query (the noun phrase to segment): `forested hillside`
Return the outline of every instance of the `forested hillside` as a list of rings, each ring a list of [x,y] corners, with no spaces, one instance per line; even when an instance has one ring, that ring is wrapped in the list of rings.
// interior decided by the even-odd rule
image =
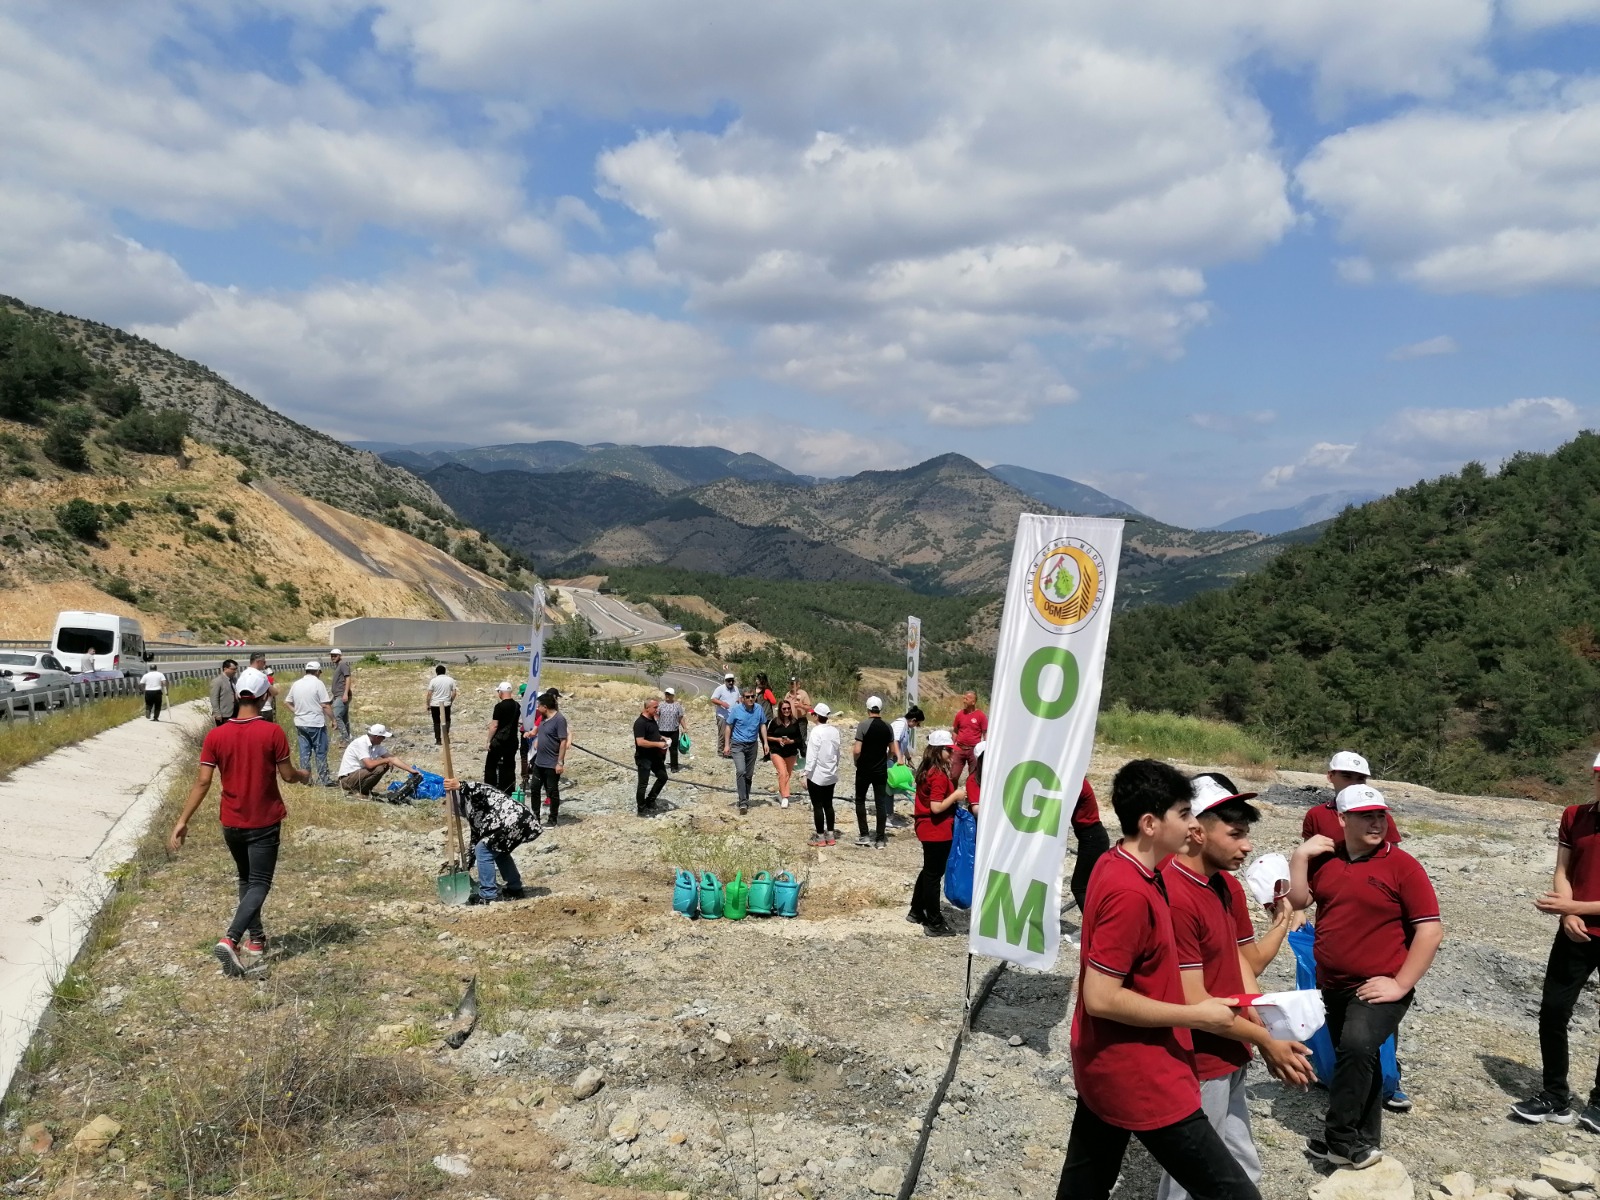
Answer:
[[[1173,608],[1151,607],[1121,614],[1113,625],[1104,699],[1143,708],[1214,714],[1260,728],[1285,745],[1319,756],[1341,746],[1364,751],[1380,773],[1467,791],[1529,775],[1558,782],[1579,761],[1595,737],[1600,695],[1600,437],[1587,432],[1551,455],[1516,455],[1493,477],[1475,463],[1458,474],[1419,484],[1334,519],[1315,543],[1289,547],[1259,573]]]

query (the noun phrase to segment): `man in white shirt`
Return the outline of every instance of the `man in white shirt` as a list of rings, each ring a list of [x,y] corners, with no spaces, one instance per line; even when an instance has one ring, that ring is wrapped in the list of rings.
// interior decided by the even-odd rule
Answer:
[[[717,716],[719,755],[724,758],[731,758],[731,753],[728,717],[733,705],[740,702],[741,692],[737,685],[736,676],[731,672],[727,672],[721,686],[713,690],[710,698]]]
[[[365,796],[370,794],[391,767],[408,772],[414,769],[402,760],[381,754],[382,746],[391,733],[383,724],[373,724],[365,734],[352,740],[344,750],[338,773],[338,784],[343,790]]]
[[[329,774],[327,756],[329,740],[329,726],[332,721],[331,694],[320,677],[322,667],[319,661],[313,660],[305,664],[305,674],[288,689],[285,702],[292,714],[300,749],[301,769],[309,771],[314,760],[318,786],[331,787],[335,784]]]
[[[807,737],[805,776],[816,832],[808,844],[814,846],[833,846],[837,839],[833,802],[841,751],[841,732],[829,723],[832,709],[824,702],[818,702],[812,710],[816,720]]]
[[[93,675],[96,670],[96,655],[92,648],[88,648],[82,655],[80,664],[81,668],[81,674],[88,675]]]
[[[451,708],[459,690],[457,682],[448,673],[443,663],[435,666],[435,674],[424,686],[432,722],[436,745],[442,744],[441,729],[447,733],[451,726]]]
[[[144,694],[146,718],[152,720],[159,720],[164,697],[168,689],[168,679],[152,664],[149,669],[141,678],[141,686]]]

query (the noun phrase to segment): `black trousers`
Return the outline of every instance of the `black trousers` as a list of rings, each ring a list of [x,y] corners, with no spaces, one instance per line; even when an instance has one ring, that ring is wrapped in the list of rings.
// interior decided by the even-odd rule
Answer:
[[[661,733],[668,742],[668,754],[670,770],[675,771],[679,770],[679,730],[675,729],[670,730],[662,729]]]
[[[528,801],[537,815],[542,796],[548,798],[549,808],[548,824],[554,826],[557,822],[560,803],[560,776],[554,767],[546,767],[535,765],[531,768],[530,784],[527,794]]]
[[[515,740],[499,741],[491,741],[486,755],[483,778],[487,785],[509,795],[516,789],[516,767],[517,745]]]
[[[1098,822],[1092,826],[1080,828],[1074,825],[1073,830],[1078,842],[1073,871],[1070,879],[1069,890],[1082,914],[1089,877],[1100,856],[1109,849],[1110,840],[1104,825]]]
[[[1103,1121],[1079,1098],[1071,1130],[1066,1156],[1056,1194],[1058,1200],[1106,1200],[1116,1183],[1130,1136],[1138,1138],[1155,1160],[1195,1200],[1259,1200],[1259,1192],[1200,1109],[1180,1121],[1150,1131],[1130,1131]]]
[[[915,882],[911,901],[910,914],[927,924],[942,924],[944,920],[940,902],[941,885],[952,846],[952,841],[922,841],[923,864]]]
[[[869,834],[866,812],[866,798],[869,786],[873,792],[875,811],[875,839],[880,842],[885,840],[885,829],[890,807],[887,788],[887,763],[882,768],[874,772],[857,771],[855,779],[855,806],[859,835],[865,837]]]
[[[443,731],[449,731],[451,727],[451,705],[445,705],[441,706],[428,706],[431,715],[434,735],[436,744],[441,743],[441,713]]]
[[[637,784],[636,791],[636,807],[642,809],[653,807],[668,779],[664,755],[654,756],[636,755]],[[647,784],[654,775],[654,782],[647,793]]]
[[[1569,1083],[1569,1051],[1568,1030],[1576,1002],[1583,987],[1600,964],[1600,939],[1582,943],[1573,942],[1558,929],[1549,956],[1539,1011],[1539,1033],[1543,1073],[1543,1094],[1553,1102],[1565,1108],[1573,1099]],[[1600,1063],[1597,1063],[1595,1085],[1590,1095],[1590,1104],[1600,1102]]]
[[[815,829],[817,833],[825,833],[835,828],[834,794],[836,783],[818,785],[808,779],[806,785],[812,808]]]
[[[143,692],[146,718],[157,721],[162,708],[163,692],[159,690]]]
[[[1382,1076],[1379,1054],[1382,1043],[1395,1034],[1412,1001],[1414,992],[1397,1002],[1372,1004],[1357,998],[1355,989],[1322,989],[1329,1033],[1336,1053],[1334,1075],[1329,1084],[1329,1098],[1324,1137],[1330,1149],[1344,1153],[1363,1146],[1381,1148]]]
[[[249,830],[223,826],[224,840],[235,862],[238,878],[239,901],[232,921],[226,935],[237,943],[246,932],[264,936],[261,912],[272,885],[280,844],[281,824]]]

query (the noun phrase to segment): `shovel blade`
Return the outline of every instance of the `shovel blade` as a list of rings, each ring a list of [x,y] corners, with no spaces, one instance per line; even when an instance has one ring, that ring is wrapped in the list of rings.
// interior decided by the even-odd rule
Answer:
[[[468,872],[447,872],[437,876],[437,889],[440,902],[447,905],[464,905],[468,903],[472,892],[472,879]]]

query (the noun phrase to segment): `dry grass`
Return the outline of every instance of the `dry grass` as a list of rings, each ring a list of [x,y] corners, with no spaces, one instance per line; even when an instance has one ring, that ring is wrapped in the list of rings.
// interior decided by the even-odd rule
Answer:
[[[73,708],[64,708],[41,714],[37,721],[20,715],[0,727],[0,779],[6,778],[16,769],[38,760],[58,749],[84,740],[140,716],[144,710],[143,696],[133,695],[96,700]],[[207,686],[202,680],[180,682],[171,688],[171,703],[175,705],[205,696]]]

